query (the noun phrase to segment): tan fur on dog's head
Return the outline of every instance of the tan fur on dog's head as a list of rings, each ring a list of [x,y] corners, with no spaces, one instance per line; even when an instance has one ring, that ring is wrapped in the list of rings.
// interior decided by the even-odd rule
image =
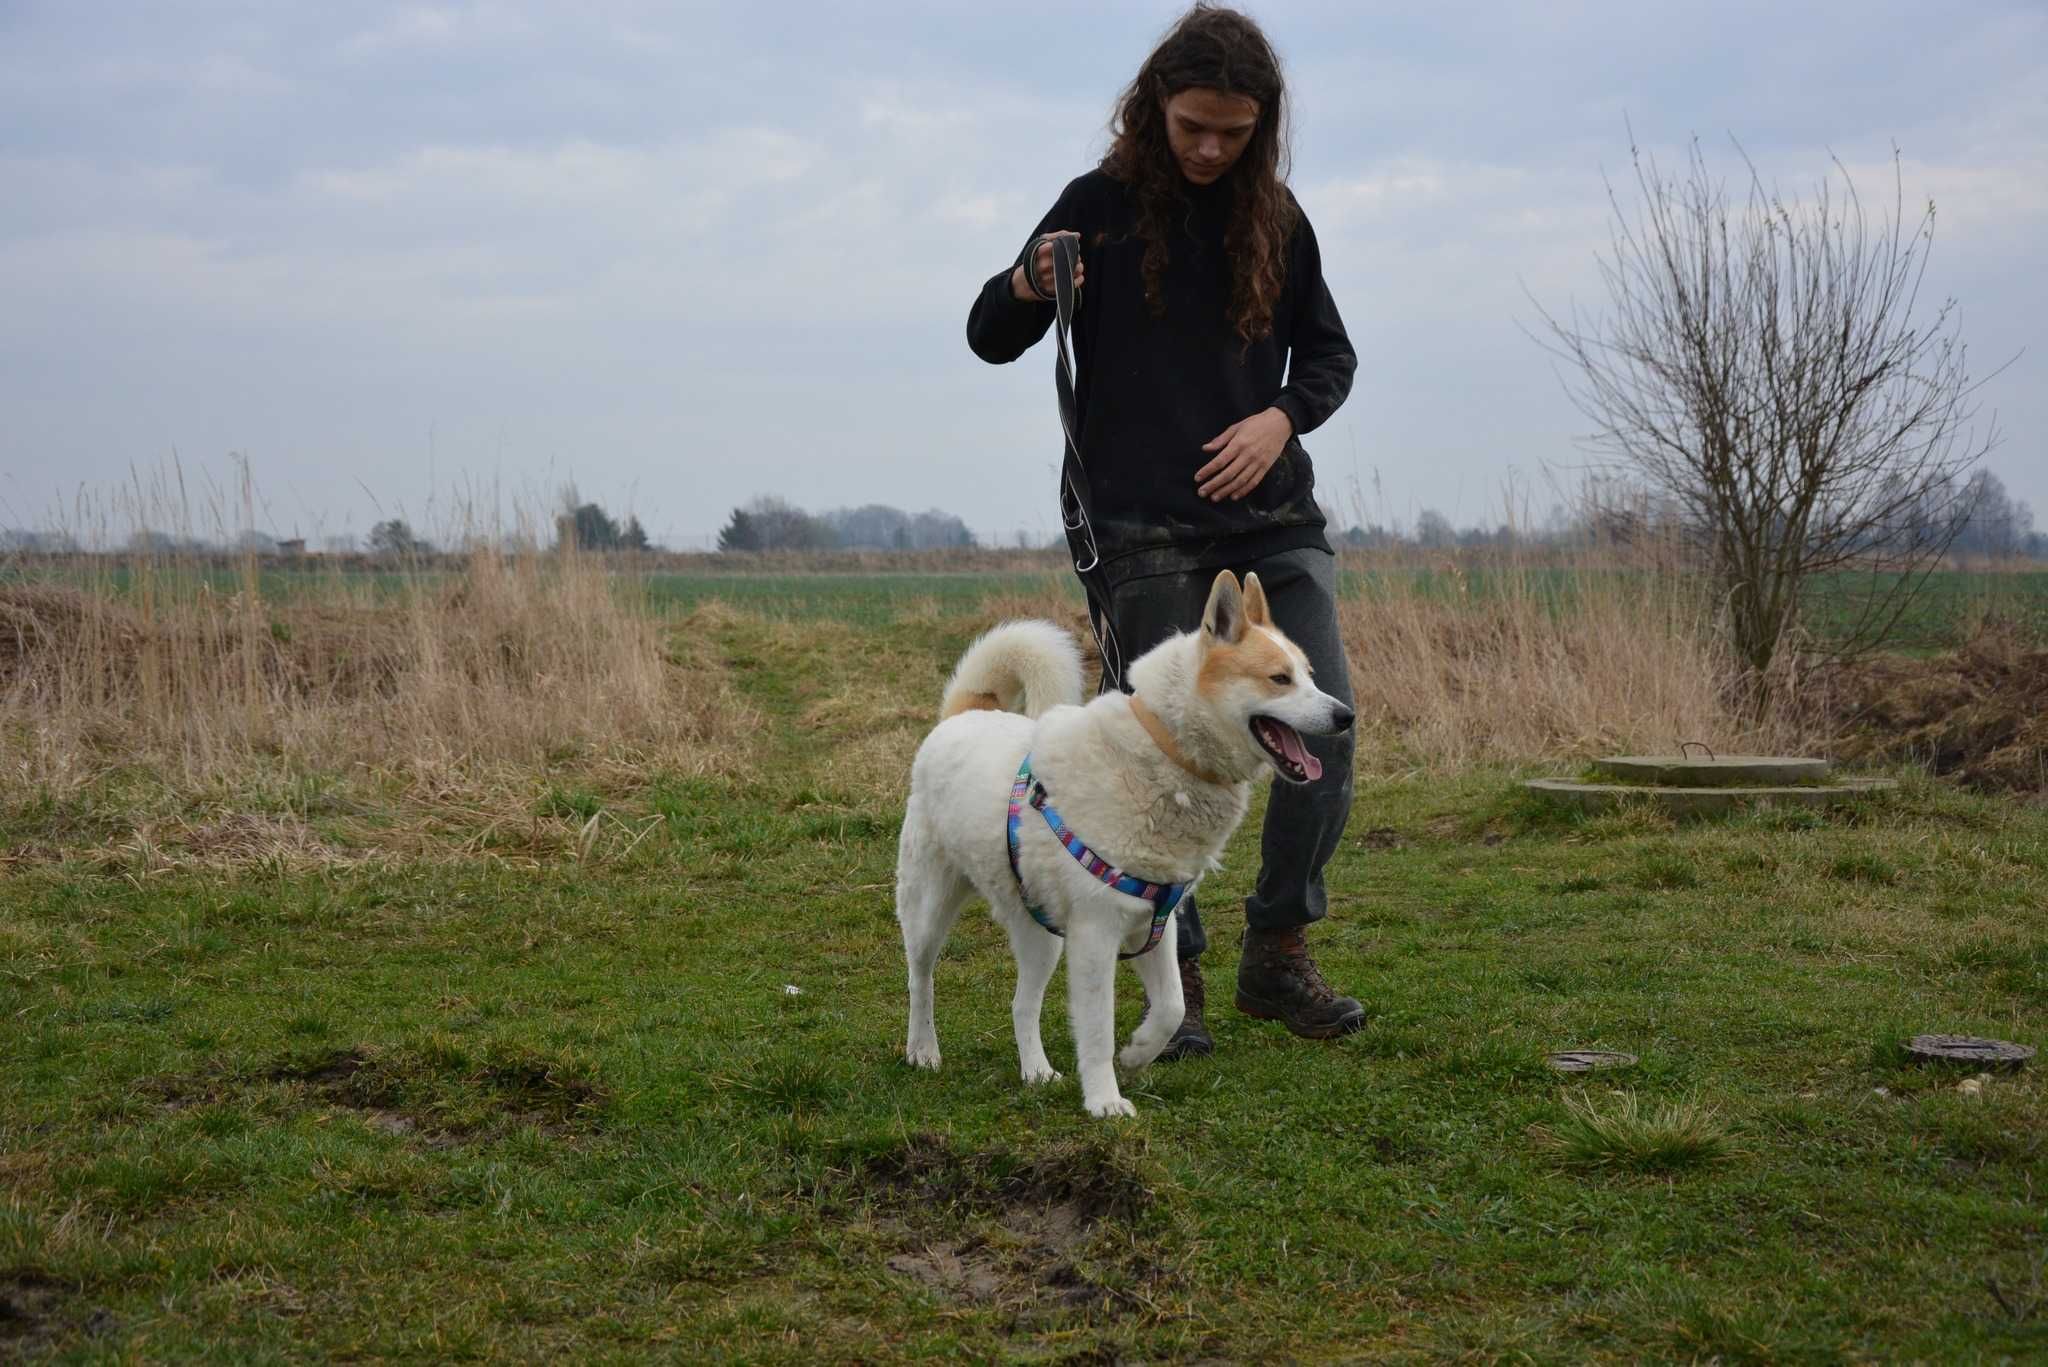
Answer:
[[[1247,575],[1242,586],[1229,570],[1217,575],[1202,618],[1200,664],[1195,683],[1195,704],[1208,713],[1215,730],[1234,737],[1253,774],[1261,762],[1290,782],[1303,783],[1321,776],[1321,764],[1302,746],[1301,735],[1331,735],[1351,725],[1352,709],[1315,687],[1307,657],[1274,625],[1265,593],[1256,573]]]

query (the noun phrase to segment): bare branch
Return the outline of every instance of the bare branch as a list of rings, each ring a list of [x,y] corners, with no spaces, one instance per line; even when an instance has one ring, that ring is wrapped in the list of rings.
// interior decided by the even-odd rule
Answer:
[[[1909,221],[1897,148],[1891,211],[1874,221],[1840,159],[1803,201],[1768,185],[1737,143],[1744,176],[1738,194],[1714,175],[1696,139],[1681,173],[1665,174],[1653,158],[1631,145],[1635,198],[1626,206],[1610,181],[1611,240],[1595,263],[1609,303],[1604,316],[1588,320],[1575,305],[1563,319],[1536,304],[1541,330],[1530,335],[1564,365],[1566,393],[1593,427],[1584,439],[1602,473],[1639,482],[1660,501],[1679,510],[1711,555],[1734,644],[1761,684],[1781,643],[1827,600],[1829,628],[1808,620],[1802,638],[1817,657],[1842,657],[1880,644],[1971,514],[1970,470],[1997,442],[1995,423],[1977,427],[1976,393],[1950,299],[1925,318],[1921,295],[1935,228],[1934,205]]]

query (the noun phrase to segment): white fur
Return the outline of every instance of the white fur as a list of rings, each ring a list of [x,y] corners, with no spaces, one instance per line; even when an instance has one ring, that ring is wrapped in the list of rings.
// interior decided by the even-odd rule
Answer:
[[[1054,705],[1078,703],[1082,697],[1082,662],[1071,635],[1050,621],[1025,620],[1004,623],[977,638],[963,655],[942,694],[941,718],[954,713],[963,699],[977,693],[995,694],[1002,710],[1035,719]]]
[[[1007,932],[1019,969],[1011,1014],[1022,1077],[1027,1084],[1058,1080],[1044,1050],[1039,1025],[1044,992],[1064,947],[1069,955],[1069,1008],[1085,1109],[1097,1116],[1132,1114],[1112,1067],[1116,955],[1143,945],[1153,915],[1150,903],[1108,889],[1058,844],[1040,813],[1026,807],[1021,824],[1019,866],[1033,898],[1066,933],[1063,941],[1029,918],[1008,862],[1006,823],[1010,787],[1026,752],[1065,822],[1098,854],[1125,871],[1157,882],[1195,884],[1213,867],[1248,806],[1250,779],[1272,768],[1248,726],[1254,712],[1283,717],[1303,732],[1327,733],[1350,721],[1342,704],[1315,689],[1299,651],[1279,636],[1297,666],[1294,686],[1279,698],[1248,684],[1205,696],[1195,683],[1212,640],[1240,641],[1247,630],[1236,581],[1219,575],[1206,630],[1170,638],[1131,666],[1131,681],[1193,763],[1223,780],[1203,782],[1172,762],[1141,727],[1122,693],[1102,694],[1081,707],[1078,657],[1071,636],[1050,622],[1000,625],[968,648],[946,689],[947,703],[982,692],[1036,713],[978,710],[953,715],[933,730],[916,755],[899,848],[896,904],[908,961],[910,1007],[906,1055],[917,1066],[936,1069],[941,1061],[932,1007],[933,967],[960,910],[977,893]],[[1157,1058],[1185,1014],[1171,920],[1157,947],[1133,960],[1151,1005],[1116,1062],[1135,1070]],[[1216,632],[1219,599],[1226,620]]]

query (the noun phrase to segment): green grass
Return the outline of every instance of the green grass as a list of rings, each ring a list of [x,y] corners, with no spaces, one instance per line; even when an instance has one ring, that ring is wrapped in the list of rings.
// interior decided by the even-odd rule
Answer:
[[[884,626],[909,615],[974,613],[994,595],[1054,593],[1080,605],[1079,588],[1065,573],[976,571],[734,572],[655,570],[632,575],[649,603],[659,610],[687,611],[714,600],[746,613],[788,620],[837,620],[860,626]],[[1954,647],[1986,616],[2007,620],[2037,639],[2048,638],[2048,571],[1986,573],[1944,570],[1929,576],[1896,626],[1887,647],[1916,654]],[[1363,570],[1351,559],[1340,577],[1340,596],[1383,591],[1479,601],[1506,593],[1528,594],[1562,607],[1590,588],[1637,571],[1539,566],[1451,571],[1425,564]],[[257,571],[262,595],[279,601],[326,591],[337,576],[386,597],[443,572],[435,570],[289,568],[271,565]],[[1871,590],[1866,576],[1819,576],[1812,587],[1811,622],[1816,635],[1826,640],[1847,627],[1856,603]],[[230,594],[242,587],[242,570],[231,562],[180,565],[168,571],[182,586]],[[118,593],[133,582],[130,568],[118,564],[93,574]],[[24,570],[0,563],[0,584],[24,577]]]
[[[1953,1076],[1905,1067],[1899,1045],[1923,1029],[2048,1043],[2048,809],[1966,796],[1910,777],[1899,799],[1825,822],[1772,812],[1678,827],[1636,812],[1576,821],[1526,802],[1508,772],[1365,786],[1331,874],[1332,917],[1312,937],[1327,976],[1369,1003],[1369,1028],[1337,1044],[1304,1044],[1229,1009],[1234,911],[1256,874],[1257,812],[1203,891],[1214,938],[1217,1056],[1128,1078],[1136,1120],[1099,1123],[1081,1113],[1059,984],[1048,999],[1047,1047],[1070,1080],[1029,1092],[1016,1083],[1004,937],[977,912],[964,917],[937,974],[942,1073],[902,1063],[903,970],[890,899],[901,773],[863,782],[844,757],[926,725],[823,707],[851,682],[897,700],[934,699],[968,625],[923,617],[865,631],[863,651],[823,650],[808,629],[741,617],[719,623],[719,649],[768,722],[757,759],[735,778],[648,776],[613,790],[567,775],[546,784],[526,821],[571,832],[607,813],[649,836],[516,863],[477,854],[332,867],[147,867],[122,850],[147,781],[0,812],[9,847],[59,852],[5,872],[0,907],[0,1358],[726,1358],[745,1361],[1447,1358],[1808,1360],[2030,1358],[2047,1354],[2048,1088],[2038,1065],[1964,1097]],[[1573,1045],[1638,1053],[1633,1069],[1564,1079],[1542,1055]],[[316,793],[290,809],[339,842],[363,813]],[[1136,1023],[1136,979],[1121,974],[1119,1018]]]
[[[1072,576],[967,572],[948,573],[736,574],[654,572],[644,578],[649,601],[687,610],[712,598],[742,610],[798,620],[829,618],[866,626],[884,625],[908,611],[971,612],[993,594],[1054,591],[1080,602]],[[1953,647],[1986,615],[2008,619],[2036,637],[2048,639],[2048,572],[1986,573],[1944,571],[1930,576],[1897,625],[1893,647],[1918,652]],[[1389,591],[1450,599],[1483,599],[1507,593],[1530,594],[1561,607],[1602,581],[1635,572],[1541,567],[1496,571],[1449,572],[1424,566],[1367,572],[1348,568],[1339,579],[1342,597]],[[1833,575],[1815,582],[1814,629],[1823,639],[1846,627],[1856,597],[1869,591],[1867,582]]]
[[[1609,1108],[1583,1096],[1565,1098],[1563,1116],[1554,1127],[1539,1127],[1535,1132],[1539,1142],[1552,1149],[1569,1165],[1590,1168],[1614,1168],[1649,1173],[1676,1172],[1729,1157],[1728,1140],[1712,1108],[1685,1101],[1675,1101],[1647,1108],[1634,1093],[1621,1093],[1619,1103]]]
[[[1070,575],[921,571],[894,573],[766,573],[730,574],[654,572],[643,578],[647,598],[655,607],[685,611],[712,600],[751,614],[794,620],[832,619],[860,626],[879,626],[893,622],[906,613],[974,613],[991,595],[1050,592],[1071,598],[1077,610],[1082,602],[1079,587]]]
[[[1929,653],[1961,645],[1986,618],[2002,619],[2033,640],[2048,639],[2048,570],[2005,573],[1942,571],[1929,575],[1912,597],[1885,642],[1885,649],[1909,653]],[[1808,611],[1816,636],[1830,640],[1847,630],[1871,595],[1889,585],[1872,583],[1872,576],[1844,573],[1817,577],[1810,591]]]

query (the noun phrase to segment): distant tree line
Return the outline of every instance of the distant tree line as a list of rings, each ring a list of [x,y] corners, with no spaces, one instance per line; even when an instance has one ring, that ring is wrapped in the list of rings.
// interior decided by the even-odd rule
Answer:
[[[75,552],[81,548],[71,533],[9,528],[0,530],[0,553],[31,554],[55,554]]]
[[[649,539],[636,516],[628,515],[623,524],[609,515],[598,503],[580,502],[567,507],[556,519],[556,549],[645,551],[651,549]]]
[[[1573,506],[1554,506],[1547,517],[1533,525],[1457,526],[1437,509],[1423,508],[1411,529],[1373,521],[1329,533],[1334,545],[1362,549],[1468,550],[1514,546],[1558,548],[1591,544],[1624,545],[1652,538],[1696,538],[1703,534],[1674,499],[1657,497],[1621,482],[1602,482],[1582,490]],[[2012,497],[1996,473],[1981,469],[1948,489],[1936,488],[1901,514],[1904,519],[1919,517],[1931,526],[1955,506],[1968,509],[1948,550],[1951,555],[2048,560],[2048,534],[2035,529],[2033,511],[2025,501]]]
[[[415,534],[404,519],[391,519],[374,524],[367,540],[372,554],[390,557],[406,557],[432,554],[434,549],[431,543]]]
[[[1340,519],[1327,509],[1332,543],[1345,548],[1448,550],[1628,543],[1651,537],[1696,534],[1678,503],[1611,483],[1584,491],[1570,508],[1560,504],[1536,525],[1455,525],[1442,511],[1424,507],[1411,527],[1374,521],[1337,530]],[[733,509],[717,540],[722,552],[850,549],[921,550],[977,546],[977,536],[957,517],[934,509],[915,514],[879,503],[812,514],[780,498],[762,496]],[[1955,488],[1930,493],[1924,513],[1930,520],[1958,504],[1969,510],[1948,549],[1953,555],[2048,561],[2048,533],[2036,529],[2033,509],[2011,494],[1997,474],[1981,468]],[[605,551],[656,550],[636,514],[617,519],[598,503],[580,497],[566,489],[554,525],[554,548]],[[223,540],[145,528],[130,533],[122,548],[135,555],[277,554],[297,544],[251,528]],[[322,551],[399,558],[433,555],[439,548],[401,517],[377,521],[360,541],[354,534],[324,537]],[[62,554],[87,550],[71,532],[0,527],[0,554]],[[1015,543],[1022,548],[1039,544],[1029,533],[1018,531]]]
[[[2048,536],[2035,530],[2033,512],[2026,502],[2012,498],[1999,478],[1988,470],[1980,470],[1970,479],[1965,497],[1971,511],[1950,548],[1951,552],[2003,558],[2017,556],[2048,560]]]
[[[734,509],[719,534],[718,549],[723,552],[849,549],[920,550],[976,546],[976,537],[957,516],[934,510],[911,514],[887,505],[873,504],[812,514],[779,498],[764,495]]]

